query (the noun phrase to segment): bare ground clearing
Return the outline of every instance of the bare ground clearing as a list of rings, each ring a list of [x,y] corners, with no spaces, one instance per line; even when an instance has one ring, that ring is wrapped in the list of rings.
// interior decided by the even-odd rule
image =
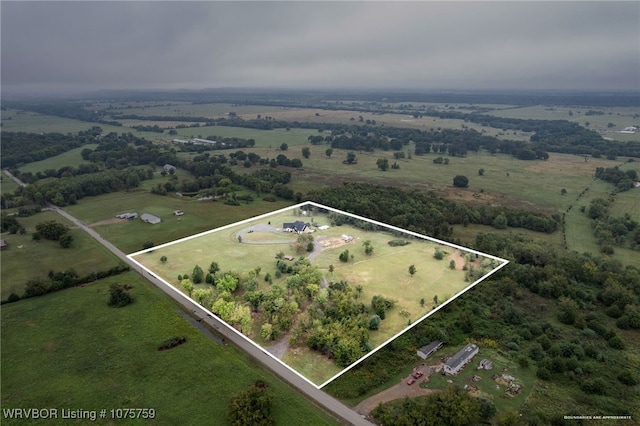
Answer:
[[[437,390],[421,388],[418,384],[424,381],[428,382],[431,375],[436,373],[442,369],[442,364],[434,366],[422,366],[414,369],[413,373],[419,370],[425,374],[422,378],[418,380],[412,385],[408,385],[407,381],[411,376],[404,377],[399,383],[391,387],[360,402],[354,409],[360,414],[368,416],[371,411],[376,408],[379,404],[388,402],[396,399],[408,397],[414,397],[426,395],[436,392]]]

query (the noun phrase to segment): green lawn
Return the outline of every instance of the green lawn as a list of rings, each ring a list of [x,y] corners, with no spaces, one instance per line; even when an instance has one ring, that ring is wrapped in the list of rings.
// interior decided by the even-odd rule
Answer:
[[[236,127],[218,126],[177,129],[178,134],[170,137],[164,137],[164,139],[186,139],[194,137],[206,137],[210,136],[227,137],[235,137],[245,139],[254,139],[256,143],[255,147],[278,149],[282,143],[286,143],[290,147],[302,145],[309,145],[308,137],[312,135],[319,135],[316,130],[308,129],[292,128],[288,131],[283,128],[268,130],[253,129]],[[300,150],[280,152],[291,158],[296,157],[301,158]],[[256,150],[250,148],[244,148],[244,152],[251,152]],[[233,149],[228,152],[234,152],[238,149]]]
[[[471,284],[465,277],[463,254],[453,248],[420,239],[412,239],[410,244],[400,247],[390,247],[387,242],[398,237],[385,232],[368,232],[346,225],[316,231],[315,244],[324,248],[311,263],[318,266],[328,281],[346,280],[353,287],[359,285],[363,287],[360,297],[367,306],[374,295],[382,295],[396,301],[395,307],[390,310],[379,331],[370,333],[372,346],[377,347],[415,321],[427,314],[435,305],[434,296],[441,304]],[[214,232],[137,255],[136,260],[178,288],[177,276],[186,273],[190,275],[196,264],[205,269],[215,260],[223,271],[245,272],[259,266],[263,274],[268,273],[275,275],[275,255],[281,251],[286,255],[299,256],[292,244],[295,240],[295,235],[272,232],[258,231],[244,234],[241,244],[238,240],[238,234],[254,226],[271,224],[275,227],[281,227],[283,222],[309,219],[295,216],[292,210]],[[340,371],[334,367],[329,369],[324,362],[319,362],[317,355],[307,350],[291,348],[283,360],[318,385],[324,382]],[[347,248],[355,258],[347,263],[340,262],[337,256]],[[371,241],[374,250],[371,256],[365,255],[362,243],[367,240]],[[318,224],[329,224],[328,218],[322,214],[315,214],[314,221]],[[447,254],[443,260],[434,259],[435,248],[443,249]],[[341,237],[342,233],[354,237],[352,242],[345,244]],[[413,278],[407,270],[411,264],[416,265],[417,271]],[[483,257],[469,264],[478,269]],[[450,269],[450,260],[455,262],[456,269]],[[329,265],[334,265],[334,272],[329,274]],[[285,276],[274,282],[287,280]],[[165,263],[159,260],[166,256]],[[424,298],[424,307],[419,303]]]
[[[122,221],[111,223],[96,224],[94,229],[126,253],[141,250],[144,243],[150,241],[157,245],[208,230],[284,207],[291,204],[283,201],[269,202],[259,200],[239,206],[230,206],[220,202],[204,201],[200,202],[187,197],[153,195],[146,191],[132,191],[107,194],[95,197],[85,197],[78,204],[64,208],[71,214],[88,224],[114,219],[116,214],[127,212],[148,213],[160,216],[162,223],[154,225],[144,223],[140,220]],[[173,216],[174,210],[184,210],[184,216]]]
[[[5,175],[4,174],[0,174],[0,195],[8,194],[16,192],[14,191],[19,188],[19,185],[14,181]]]
[[[163,425],[186,424],[208,424],[225,425],[227,406],[231,395],[245,388],[257,379],[269,383],[269,391],[274,397],[274,417],[277,424],[335,425],[339,423],[250,358],[230,345],[222,347],[208,339],[175,311],[181,308],[163,293],[132,272],[80,287],[2,306],[2,408],[22,407],[95,410],[117,408],[153,408],[157,412],[153,424]],[[109,284],[114,282],[132,285],[131,293],[137,300],[125,308],[112,308],[107,305]],[[157,351],[160,342],[175,336],[187,336],[187,343],[167,351]],[[2,424],[26,424],[22,421],[3,420]],[[50,420],[28,422],[30,424],[51,424]],[[98,420],[95,424],[115,424],[109,420]],[[64,424],[87,424],[81,420]],[[147,424],[131,421],[126,424]]]
[[[71,228],[70,233],[73,237],[72,247],[66,249],[61,247],[58,242],[49,240],[33,241],[32,236],[38,223],[51,220],[71,226],[69,222],[61,216],[51,211],[44,211],[32,216],[18,219],[28,232],[24,235],[3,233],[1,237],[9,243],[9,248],[0,252],[2,266],[0,270],[2,299],[6,299],[12,292],[22,297],[26,281],[33,278],[46,278],[49,271],[62,271],[72,268],[82,277],[94,272],[101,270],[106,270],[120,263],[118,259],[84,232],[78,229]]]
[[[43,160],[30,163],[20,167],[20,172],[30,172],[35,174],[36,172],[51,169],[57,170],[65,166],[71,166],[76,167],[81,164],[90,162],[82,159],[81,152],[85,149],[94,149],[99,145],[95,144],[87,144],[50,158]]]

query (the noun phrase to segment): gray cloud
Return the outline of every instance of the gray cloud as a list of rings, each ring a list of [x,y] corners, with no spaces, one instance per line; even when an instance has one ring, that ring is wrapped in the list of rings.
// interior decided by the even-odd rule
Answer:
[[[262,87],[395,88],[640,90],[640,3],[631,2],[210,2],[1,2],[2,89],[14,89],[187,88],[239,86]]]

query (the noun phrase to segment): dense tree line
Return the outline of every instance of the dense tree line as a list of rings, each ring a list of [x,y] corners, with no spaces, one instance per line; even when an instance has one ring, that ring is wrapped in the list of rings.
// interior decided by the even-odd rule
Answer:
[[[433,193],[424,194],[418,191],[401,189],[364,184],[346,183],[339,187],[310,191],[307,195],[307,199],[348,212],[360,214],[369,218],[378,218],[384,223],[437,238],[445,239],[451,236],[451,224],[480,224],[501,227],[502,217],[506,220],[506,225],[516,228],[521,227],[540,232],[555,232],[562,221],[559,215],[548,216],[538,213],[528,211],[488,206],[476,207],[453,202],[437,196]],[[345,220],[359,227],[359,221],[345,216]]]
[[[404,334],[361,364],[327,386],[327,391],[341,398],[354,398],[387,381],[415,361],[415,349],[437,339],[449,345],[461,345],[470,338],[482,347],[493,347],[523,368],[535,366],[538,379],[553,382],[558,386],[579,389],[581,401],[602,412],[614,411],[629,414],[636,400],[630,388],[640,381],[640,367],[636,361],[630,363],[625,349],[628,339],[639,338],[640,326],[640,268],[629,266],[625,267],[615,260],[584,254],[558,252],[549,246],[522,236],[490,234],[479,234],[474,245],[476,249],[507,258],[511,263],[472,291],[468,292],[445,307],[442,314],[433,315],[428,323],[420,324]],[[546,407],[538,406],[524,416],[537,424],[550,424],[572,407],[561,401],[560,412],[549,411]],[[623,337],[621,329],[634,334]]]
[[[2,152],[2,156],[0,162],[2,168],[12,168],[24,164],[49,158],[89,143],[96,143],[96,138],[101,132],[100,127],[94,127],[87,131],[82,131],[77,134],[47,133],[41,134],[21,132],[2,132],[2,137],[0,140],[0,148]]]
[[[28,280],[25,284],[25,291],[22,296],[12,293],[1,303],[10,303],[15,302],[21,299],[39,296],[71,287],[81,285],[111,276],[118,275],[129,270],[128,266],[124,264],[120,264],[109,269],[93,272],[85,276],[79,276],[76,271],[72,268],[62,271],[49,271],[47,277],[38,277]]]
[[[591,227],[600,247],[602,253],[610,255],[614,253],[614,246],[628,247],[634,249],[640,249],[640,225],[637,221],[633,220],[629,214],[622,217],[614,217],[609,214],[609,206],[611,205],[612,199],[597,198],[592,201],[587,209],[585,209],[585,213],[592,220]]]
[[[34,204],[43,205],[49,202],[60,206],[64,206],[75,203],[86,196],[93,196],[113,192],[132,189],[138,187],[141,181],[152,178],[152,173],[145,169],[129,169],[125,170],[109,170],[91,174],[42,180],[25,187],[21,192],[24,197]]]
[[[627,191],[634,187],[634,182],[638,180],[638,175],[637,171],[632,169],[625,171],[620,170],[617,166],[612,168],[597,167],[595,173],[596,178],[609,182],[616,186],[616,190],[619,192]]]

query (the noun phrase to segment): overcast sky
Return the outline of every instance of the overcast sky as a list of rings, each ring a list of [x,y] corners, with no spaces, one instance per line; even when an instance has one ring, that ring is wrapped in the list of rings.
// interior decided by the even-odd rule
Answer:
[[[1,79],[3,91],[27,90],[152,89],[235,87],[340,88],[499,89],[640,90],[640,2],[321,2],[14,2],[1,1]]]

